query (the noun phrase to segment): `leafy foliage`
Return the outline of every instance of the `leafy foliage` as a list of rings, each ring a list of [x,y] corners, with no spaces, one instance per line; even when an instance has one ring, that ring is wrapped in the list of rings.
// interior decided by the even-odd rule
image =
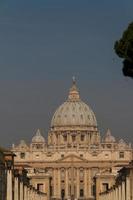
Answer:
[[[115,42],[114,48],[116,53],[119,57],[124,59],[123,62],[123,74],[126,76],[132,77],[133,79],[133,21],[131,24],[130,23],[128,27],[123,33],[122,38],[118,41]]]

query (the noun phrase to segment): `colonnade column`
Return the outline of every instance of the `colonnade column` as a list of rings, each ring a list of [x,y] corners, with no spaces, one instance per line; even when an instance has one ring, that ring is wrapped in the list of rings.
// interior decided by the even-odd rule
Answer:
[[[122,197],[121,192],[121,185],[119,185],[118,188],[118,199],[121,200],[121,195]]]
[[[20,181],[20,200],[23,200],[24,198],[24,192],[23,183],[24,182]]]
[[[13,189],[12,186],[13,188],[12,183],[12,169],[7,169],[7,200],[13,200],[13,192],[12,194]]]
[[[126,193],[125,189],[126,189],[125,185],[125,181],[122,181],[122,200],[125,200],[125,191]]]
[[[118,187],[116,187],[115,190],[115,199],[118,200]]]
[[[27,191],[27,200],[30,200],[30,188],[28,186]]]
[[[28,190],[27,185],[24,185],[24,200],[27,200],[28,198]]]
[[[126,178],[126,200],[130,200],[130,177],[128,175]]]
[[[17,175],[14,179],[14,200],[18,200],[19,198],[19,185],[18,178]]]

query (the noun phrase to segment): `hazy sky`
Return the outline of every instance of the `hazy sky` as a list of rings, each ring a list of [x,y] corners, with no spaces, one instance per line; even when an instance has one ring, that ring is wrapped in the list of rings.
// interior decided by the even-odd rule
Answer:
[[[91,106],[96,115],[101,134],[104,135],[108,127],[118,139],[122,137],[128,142],[133,141],[133,80],[123,77],[121,70],[121,61],[115,54],[113,49],[114,43],[121,35],[123,31],[133,19],[133,0],[51,0],[1,0],[0,3],[0,145],[4,146],[8,146],[12,143],[16,143],[21,139],[26,139],[29,143],[37,128],[41,128],[44,132],[45,138],[49,129],[52,116],[57,107],[67,98],[68,92],[71,85],[71,79],[74,74],[76,76],[82,99]]]

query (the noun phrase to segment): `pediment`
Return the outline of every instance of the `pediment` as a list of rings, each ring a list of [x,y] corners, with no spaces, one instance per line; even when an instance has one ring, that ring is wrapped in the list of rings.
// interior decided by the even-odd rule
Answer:
[[[83,162],[87,162],[89,161],[85,159],[76,155],[72,154],[67,156],[66,156],[56,161],[56,162],[60,162],[65,163],[63,162],[67,163],[71,162],[70,163],[74,162],[77,163],[75,162],[79,163]]]

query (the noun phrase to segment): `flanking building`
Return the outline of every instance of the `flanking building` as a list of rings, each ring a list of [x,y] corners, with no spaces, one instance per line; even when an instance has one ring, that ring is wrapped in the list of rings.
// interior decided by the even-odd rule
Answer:
[[[5,150],[1,148],[0,149],[0,198],[1,200],[5,200],[6,196],[6,178],[5,163],[5,155],[4,154]]]
[[[98,127],[96,117],[91,108],[81,100],[79,92],[74,79],[73,79],[73,83],[66,101],[57,109],[52,118],[51,125],[48,135],[48,139],[44,138],[39,129],[32,138],[30,145],[23,140],[17,145],[12,145],[12,152],[16,155],[15,160],[15,165],[27,165],[28,174],[34,187],[47,194],[47,200],[56,199],[54,200],[69,199],[85,199],[83,200],[99,199],[99,193],[105,191],[113,185],[114,185],[118,170],[129,163],[132,159],[132,149],[131,144],[127,144],[123,139],[118,140],[112,135],[109,129],[102,139]]]
[[[130,164],[124,167],[119,171],[115,181],[115,184],[110,188],[109,188],[105,191],[99,194],[99,200],[133,200],[133,161],[129,163]]]
[[[15,165],[14,167],[14,159],[15,155],[10,151],[2,148],[0,148],[0,200],[29,200],[33,199],[36,200],[46,200],[46,195],[35,188],[30,183],[29,177],[27,175],[27,171],[24,167],[23,165]]]

